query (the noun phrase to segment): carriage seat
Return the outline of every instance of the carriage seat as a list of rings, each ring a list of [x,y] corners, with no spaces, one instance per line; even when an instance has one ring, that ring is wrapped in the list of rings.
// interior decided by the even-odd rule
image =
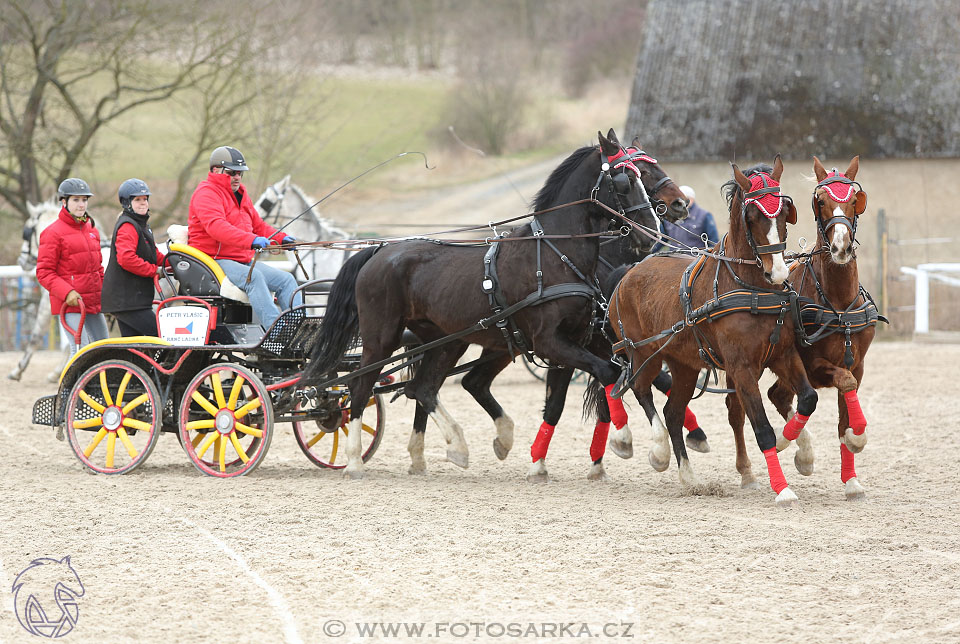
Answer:
[[[166,265],[172,268],[175,278],[179,284],[179,294],[198,297],[209,296],[218,296],[246,304],[250,303],[246,293],[230,281],[218,264],[206,253],[188,245],[188,227],[181,225],[170,225],[167,230],[170,242],[168,244],[168,261]]]

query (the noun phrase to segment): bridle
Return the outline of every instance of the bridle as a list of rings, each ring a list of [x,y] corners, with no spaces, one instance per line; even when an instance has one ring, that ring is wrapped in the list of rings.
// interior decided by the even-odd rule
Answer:
[[[38,224],[38,220],[31,221],[29,219],[24,225],[22,232],[23,244],[20,254],[18,256],[17,262],[23,271],[28,272],[36,267],[37,259],[37,255],[34,251],[35,246],[34,241]]]
[[[762,268],[762,255],[770,255],[783,252],[786,248],[786,240],[774,244],[758,245],[751,231],[749,224],[746,219],[746,211],[749,204],[754,204],[764,216],[771,220],[771,225],[776,226],[776,219],[782,210],[784,201],[792,205],[792,199],[787,196],[780,194],[781,189],[779,184],[767,173],[762,171],[749,175],[749,177],[759,177],[761,181],[761,187],[743,194],[743,201],[741,209],[741,219],[745,228],[747,241],[754,253],[757,264]],[[773,212],[769,212],[767,208],[760,202],[765,195],[776,195],[778,199],[778,206]]]
[[[833,226],[838,224],[846,226],[850,230],[851,242],[851,248],[854,244],[857,226],[860,213],[855,205],[853,223],[844,215],[834,215],[825,222],[821,219],[820,215],[824,202],[819,195],[819,189],[827,190],[832,198],[839,203],[844,203],[856,198],[857,194],[862,193],[866,196],[859,183],[846,177],[834,167],[831,172],[821,181],[817,185],[814,190],[811,202],[818,230],[825,244],[828,244],[828,232]],[[847,193],[842,199],[833,189],[827,188],[832,184],[841,184],[847,186]]]
[[[275,210],[278,210],[280,205],[284,199],[286,194],[290,187],[290,183],[288,180],[282,191],[278,192],[273,185],[268,186],[264,194],[257,203],[263,208],[265,215],[262,220],[266,221],[271,218]],[[275,218],[279,220],[279,210]]]

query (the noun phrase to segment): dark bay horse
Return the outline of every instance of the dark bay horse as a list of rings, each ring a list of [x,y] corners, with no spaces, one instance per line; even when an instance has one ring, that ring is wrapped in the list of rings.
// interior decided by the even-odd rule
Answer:
[[[815,156],[813,166],[818,183],[814,191],[812,207],[818,230],[817,242],[813,253],[790,268],[790,282],[800,295],[801,319],[805,330],[797,347],[811,383],[815,388],[833,387],[838,391],[841,480],[844,484],[846,499],[863,499],[866,493],[856,477],[853,454],[860,452],[866,444],[866,421],[856,394],[863,378],[865,355],[873,339],[878,318],[876,307],[865,290],[860,286],[854,245],[858,218],[865,210],[867,196],[855,179],[859,169],[859,157],[854,157],[843,174],[835,168],[829,173]],[[778,443],[778,449],[784,448],[795,439],[799,448],[794,461],[801,474],[810,475],[813,470],[813,452],[807,430],[788,432]],[[792,415],[793,391],[778,379],[767,395],[785,419]],[[742,434],[743,416],[741,410],[738,428]]]
[[[678,465],[681,484],[696,489],[698,482],[689,461],[681,434],[684,411],[695,389],[700,369],[704,362],[724,370],[750,420],[767,463],[770,482],[780,504],[792,504],[798,499],[788,486],[778,460],[775,433],[764,412],[758,381],[765,367],[771,369],[798,394],[799,413],[809,416],[815,407],[817,395],[808,381],[790,331],[790,300],[782,285],[789,275],[783,257],[787,224],[796,224],[796,210],[791,200],[779,193],[779,180],[784,167],[778,154],[771,171],[748,170],[749,178],[733,164],[733,180],[724,185],[730,212],[729,233],[714,247],[712,255],[704,255],[692,261],[687,257],[653,256],[632,268],[617,287],[610,302],[609,320],[619,341],[614,348],[629,358],[633,380],[632,387],[653,428],[654,446],[647,457],[658,472],[669,467],[668,433]],[[649,387],[660,371],[660,360],[666,361],[674,380],[664,412],[666,424],[659,418]],[[789,326],[781,333],[785,321]]]
[[[461,246],[430,241],[409,240],[364,250],[348,260],[331,288],[326,312],[315,341],[315,349],[299,385],[318,383],[334,368],[357,335],[362,339],[361,368],[388,358],[400,345],[405,326],[427,343],[464,331],[515,306],[520,307],[500,325],[492,324],[455,339],[449,339],[425,352],[412,379],[405,386],[404,393],[438,424],[448,445],[447,459],[465,468],[469,457],[461,428],[438,402],[437,393],[447,374],[471,343],[502,351],[506,342],[525,347],[544,359],[586,371],[606,385],[616,381],[617,368],[580,346],[593,318],[596,285],[588,282],[596,270],[600,234],[625,223],[617,213],[633,217],[650,205],[636,172],[614,160],[626,155],[612,128],[606,137],[598,133],[599,145],[578,149],[556,168],[536,197],[535,210],[558,209],[539,215],[495,245],[498,253],[489,261],[491,249],[484,245]],[[350,380],[352,402],[345,474],[361,477],[363,469],[360,451],[361,414],[380,372],[375,370]],[[410,454],[422,454],[423,432],[412,432]],[[424,464],[413,461],[412,472]]]

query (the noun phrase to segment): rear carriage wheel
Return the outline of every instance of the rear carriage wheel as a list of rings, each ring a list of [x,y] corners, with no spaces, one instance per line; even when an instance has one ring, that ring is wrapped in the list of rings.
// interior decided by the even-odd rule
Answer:
[[[267,452],[273,434],[273,410],[269,393],[260,379],[250,369],[227,362],[208,366],[199,372],[187,386],[180,406],[179,429],[180,441],[194,465],[204,474],[223,478],[246,475],[258,467]]]
[[[144,462],[155,447],[160,432],[161,418],[160,396],[154,382],[142,368],[124,360],[112,360],[95,365],[82,374],[70,392],[65,418],[66,431],[72,450],[83,465],[94,472],[106,474],[123,474],[134,470]]]
[[[331,393],[337,396],[338,416],[330,422],[324,423],[320,421],[309,422],[293,422],[294,435],[300,448],[310,461],[319,467],[335,469],[342,469],[347,465],[346,445],[345,440],[349,432],[351,397],[347,387],[333,387]],[[385,404],[382,395],[376,394],[371,396],[361,417],[362,425],[361,446],[362,462],[366,462],[374,455],[381,441],[385,424]]]

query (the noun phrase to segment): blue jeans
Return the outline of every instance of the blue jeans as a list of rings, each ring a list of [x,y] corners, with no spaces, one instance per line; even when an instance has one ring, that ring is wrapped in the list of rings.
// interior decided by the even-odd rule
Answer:
[[[109,338],[108,326],[105,316],[101,313],[95,314],[87,314],[84,320],[84,324],[81,334],[81,340],[80,347],[86,346],[92,342]],[[65,313],[65,321],[75,330],[79,324],[81,316],[79,312]],[[72,335],[70,339],[71,355],[75,354],[78,348]],[[61,324],[60,333],[65,335],[69,335],[66,329]]]
[[[273,293],[276,293],[278,303],[283,310],[291,308],[291,299],[294,307],[302,304],[302,293],[294,293],[298,285],[292,274],[272,267],[265,262],[257,262],[252,273],[250,283],[245,283],[251,266],[231,260],[218,259],[217,262],[233,284],[246,292],[254,312],[263,327],[268,330],[282,310],[273,302]]]

